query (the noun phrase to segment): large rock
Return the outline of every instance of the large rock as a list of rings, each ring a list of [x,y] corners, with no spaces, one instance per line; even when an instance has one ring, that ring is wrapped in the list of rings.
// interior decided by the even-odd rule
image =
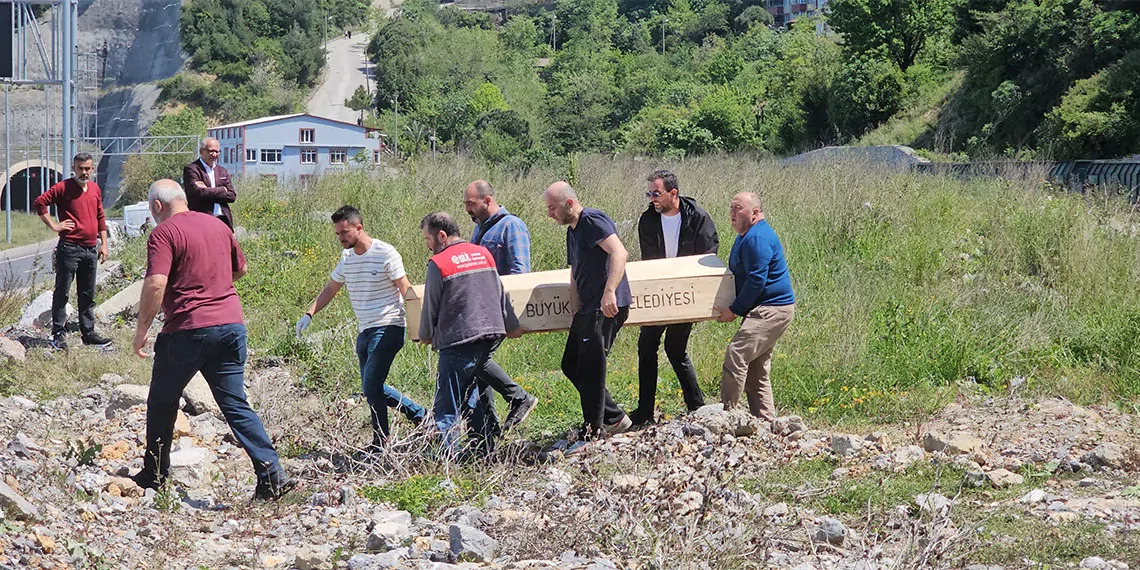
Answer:
[[[105,412],[107,419],[113,419],[120,416],[126,410],[137,405],[144,405],[147,400],[149,392],[149,387],[145,386],[129,384],[118,384],[111,389],[109,401]]]
[[[858,436],[849,434],[836,434],[831,437],[831,447],[833,452],[840,457],[846,457],[856,455],[862,448],[864,439]]]
[[[703,426],[711,432],[719,435],[728,434],[738,437],[750,436],[760,431],[760,421],[742,409],[735,408],[725,412],[722,404],[712,404],[701,407],[690,415],[693,421]]]
[[[200,372],[195,374],[183,392],[183,396],[187,402],[188,412],[194,415],[199,415],[205,413],[210,413],[219,418],[223,417],[220,410],[206,381]]]
[[[106,283],[110,278],[118,273],[121,268],[121,262],[117,260],[113,260],[106,263],[99,267],[99,270],[96,277],[96,287],[99,288],[106,284]]]
[[[4,482],[0,482],[0,506],[7,515],[18,520],[32,520],[39,517],[39,512],[37,507],[29,502]]]
[[[349,559],[347,566],[351,570],[388,570],[394,568],[401,568],[401,561],[409,556],[410,550],[405,547],[381,554],[358,554]]]
[[[306,547],[296,553],[294,561],[294,565],[297,570],[331,570],[333,566],[328,560],[330,555],[324,548],[316,547]]]
[[[947,513],[953,504],[952,500],[938,493],[925,493],[915,496],[915,502],[921,510],[930,512],[935,515],[942,515]]]
[[[829,517],[823,517],[820,521],[820,525],[815,531],[812,536],[812,540],[816,542],[824,542],[836,546],[842,546],[845,538],[846,528],[841,522],[836,519]]]
[[[397,548],[406,540],[412,536],[412,530],[408,525],[394,522],[386,522],[374,525],[369,535],[366,540],[366,550],[370,552],[385,552]]]
[[[34,327],[46,328],[52,326],[52,318],[51,311],[54,292],[50,289],[42,293],[26,306],[20,318],[19,325],[24,328]],[[65,307],[65,311],[68,318],[74,315],[73,308],[69,302]]]
[[[370,518],[374,526],[378,525],[391,523],[404,526],[409,528],[408,533],[411,534],[410,526],[412,522],[412,518],[410,512],[399,510],[394,511],[383,509],[374,512]]]
[[[143,281],[139,280],[121,290],[109,299],[101,304],[95,309],[96,317],[103,321],[107,321],[120,315],[130,318],[137,317],[140,300],[143,287]]]
[[[790,436],[793,434],[806,431],[806,427],[801,417],[792,415],[794,416],[785,416],[779,417],[772,421],[771,428],[772,433],[782,436]]]
[[[457,524],[452,524],[449,529],[450,545],[450,550],[458,559],[476,561],[490,561],[498,547],[498,543],[480,530],[470,526]]]
[[[993,487],[998,488],[1020,485],[1024,483],[1024,476],[1011,472],[1003,468],[999,468],[986,473],[987,479]]]
[[[189,439],[184,438],[179,440],[179,448],[170,454],[170,476],[173,480],[187,488],[200,488],[210,481],[215,469],[213,462],[214,458],[210,451],[192,445]]]
[[[1101,466],[1111,468],[1120,468],[1124,466],[1125,462],[1125,457],[1124,448],[1118,444],[1112,443],[1102,443],[1095,448],[1089,453],[1084,456],[1083,461],[1094,466]]]
[[[960,433],[947,435],[936,431],[932,431],[925,434],[922,445],[927,452],[936,452],[940,451],[948,455],[955,455],[978,452],[984,447],[983,441],[978,437],[968,434]]]
[[[23,362],[26,358],[26,349],[22,344],[15,340],[0,335],[0,363],[7,362]]]

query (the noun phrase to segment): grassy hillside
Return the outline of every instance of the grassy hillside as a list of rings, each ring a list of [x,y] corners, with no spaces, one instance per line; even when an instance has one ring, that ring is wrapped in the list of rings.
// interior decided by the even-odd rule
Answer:
[[[923,151],[929,153],[946,152],[948,140],[936,139],[931,133],[937,126],[953,94],[960,90],[966,73],[959,71],[948,74],[939,80],[923,85],[911,104],[880,125],[865,134],[854,143],[861,146],[870,145],[906,145],[918,148],[924,145]]]
[[[772,223],[785,244],[798,301],[797,318],[777,349],[772,367],[777,403],[784,411],[811,415],[815,421],[919,420],[953,398],[964,382],[1000,393],[1026,380],[1021,389],[1064,395],[1079,402],[1133,401],[1140,392],[1140,358],[1133,343],[1140,329],[1140,245],[1134,237],[1138,217],[1117,199],[1069,195],[1052,191],[1038,180],[962,182],[954,179],[890,173],[854,165],[810,170],[782,168],[744,156],[727,156],[671,165],[590,157],[570,162],[568,170],[536,172],[526,177],[493,179],[503,203],[526,220],[533,234],[534,266],[540,270],[559,268],[564,264],[564,230],[547,219],[539,194],[550,181],[570,175],[586,205],[602,208],[617,220],[634,259],[638,258],[635,219],[644,206],[642,179],[652,168],[670,166],[678,171],[683,190],[708,208],[722,232],[722,258],[727,256],[733,236],[726,216],[729,196],[746,188],[763,193]],[[360,391],[352,343],[356,325],[343,295],[317,317],[305,341],[295,340],[292,326],[325,282],[340,252],[326,214],[344,203],[360,206],[371,234],[398,247],[413,282],[421,282],[428,256],[417,224],[425,213],[441,207],[461,216],[466,234],[472,226],[462,213],[461,191],[465,184],[488,173],[475,163],[450,158],[437,163],[417,162],[407,176],[383,180],[360,175],[326,177],[309,190],[250,184],[239,189],[237,221],[256,236],[243,242],[252,272],[239,283],[256,359],[270,354],[285,358],[309,387],[332,398]],[[577,395],[558,370],[565,334],[550,332],[504,343],[496,359],[542,402],[529,429],[560,429],[580,420]],[[690,348],[705,394],[716,401],[723,349],[737,325],[697,324]],[[398,356],[390,381],[420,401],[429,401],[434,385],[434,356],[426,347],[408,345]],[[628,408],[636,401],[636,328],[621,332],[611,357],[611,388],[617,401]],[[672,372],[663,356],[659,401],[665,413],[678,414],[684,407]],[[127,265],[141,271],[142,241],[134,241],[125,254]]]

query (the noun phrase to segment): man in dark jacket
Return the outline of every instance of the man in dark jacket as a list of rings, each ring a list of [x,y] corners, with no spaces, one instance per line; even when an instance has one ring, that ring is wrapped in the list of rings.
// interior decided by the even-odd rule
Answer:
[[[419,332],[422,343],[428,343],[439,353],[438,374],[433,413],[436,424],[442,436],[445,454],[455,452],[456,428],[461,418],[467,417],[470,425],[472,451],[486,452],[492,449],[498,426],[485,407],[490,400],[483,395],[490,388],[481,378],[489,365],[494,365],[491,356],[504,338],[521,336],[522,331],[505,295],[493,258],[487,248],[467,242],[460,237],[458,224],[447,212],[436,212],[427,215],[421,222],[425,242],[434,255],[428,262]]]
[[[187,197],[190,210],[208,214],[220,219],[232,230],[234,224],[229,204],[236,201],[236,192],[230,175],[226,169],[218,163],[220,152],[220,144],[216,139],[206,138],[199,150],[200,158],[186,165],[183,170],[183,187]]]
[[[667,170],[658,170],[647,177],[648,189],[645,196],[651,204],[640,217],[638,229],[643,260],[718,253],[719,239],[715,225],[708,213],[698,206],[692,198],[680,196],[676,175]],[[658,375],[658,350],[663,333],[665,337],[665,352],[678,378],[687,408],[691,411],[704,405],[704,397],[698,383],[694,367],[687,353],[687,343],[692,327],[692,323],[641,327],[638,345],[639,367],[639,406],[629,414],[635,426],[653,423]]]

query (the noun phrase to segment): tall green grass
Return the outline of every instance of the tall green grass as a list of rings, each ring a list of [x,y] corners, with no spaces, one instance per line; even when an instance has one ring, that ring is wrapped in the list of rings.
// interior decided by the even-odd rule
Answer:
[[[0,211],[0,250],[33,244],[57,237],[51,230],[46,227],[36,214],[31,214],[20,212],[11,213],[12,227],[12,240],[10,244],[6,239],[6,233],[4,213]]]
[[[952,398],[963,383],[1000,393],[1014,377],[1026,377],[1028,388],[1063,395],[1081,402],[1132,401],[1140,394],[1140,355],[1135,347],[1140,324],[1140,242],[1133,235],[1140,218],[1119,198],[1075,196],[1052,190],[1040,178],[1006,181],[990,179],[970,181],[894,172],[857,164],[792,169],[744,156],[708,157],[679,164],[590,156],[518,177],[494,173],[478,163],[453,157],[415,163],[403,175],[381,178],[359,173],[325,177],[310,188],[286,188],[258,181],[239,188],[237,222],[257,236],[243,242],[252,271],[239,285],[255,355],[269,353],[286,358],[309,388],[333,396],[360,390],[353,345],[356,324],[344,295],[316,318],[305,341],[295,340],[292,326],[326,281],[340,251],[326,214],[343,204],[355,204],[364,213],[366,230],[401,251],[412,282],[422,282],[428,253],[417,225],[424,214],[441,208],[454,213],[467,235],[472,227],[462,209],[461,191],[469,181],[486,176],[496,188],[499,200],[530,225],[536,271],[564,267],[564,230],[546,217],[541,192],[553,180],[570,177],[585,205],[605,210],[615,219],[633,260],[638,258],[635,221],[644,207],[645,174],[665,166],[678,172],[683,193],[694,197],[710,211],[722,235],[721,257],[726,259],[734,236],[728,221],[728,199],[746,189],[762,194],[770,221],[784,243],[798,302],[796,319],[775,350],[772,374],[778,407],[826,421],[895,421],[931,413]],[[580,420],[577,393],[558,371],[565,333],[547,333],[504,342],[495,359],[543,402],[526,427],[533,432],[558,429]],[[689,348],[708,402],[716,402],[724,347],[738,324],[701,323],[695,327]],[[389,382],[423,402],[430,402],[434,381],[434,356],[425,346],[407,345],[397,358]],[[611,355],[608,382],[615,399],[626,408],[636,404],[636,327],[622,330]],[[672,372],[662,354],[658,403],[668,415],[685,409]],[[128,255],[141,264],[142,244],[134,243]]]

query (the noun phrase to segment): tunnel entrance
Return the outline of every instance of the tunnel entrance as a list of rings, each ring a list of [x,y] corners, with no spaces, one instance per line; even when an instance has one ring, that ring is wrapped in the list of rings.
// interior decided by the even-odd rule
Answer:
[[[4,202],[7,198],[6,194],[11,190],[11,205],[12,211],[30,211],[32,202],[50,187],[64,178],[63,174],[58,170],[47,165],[16,165],[11,171],[11,176],[7,177],[6,184],[0,194],[0,210],[3,210]]]

